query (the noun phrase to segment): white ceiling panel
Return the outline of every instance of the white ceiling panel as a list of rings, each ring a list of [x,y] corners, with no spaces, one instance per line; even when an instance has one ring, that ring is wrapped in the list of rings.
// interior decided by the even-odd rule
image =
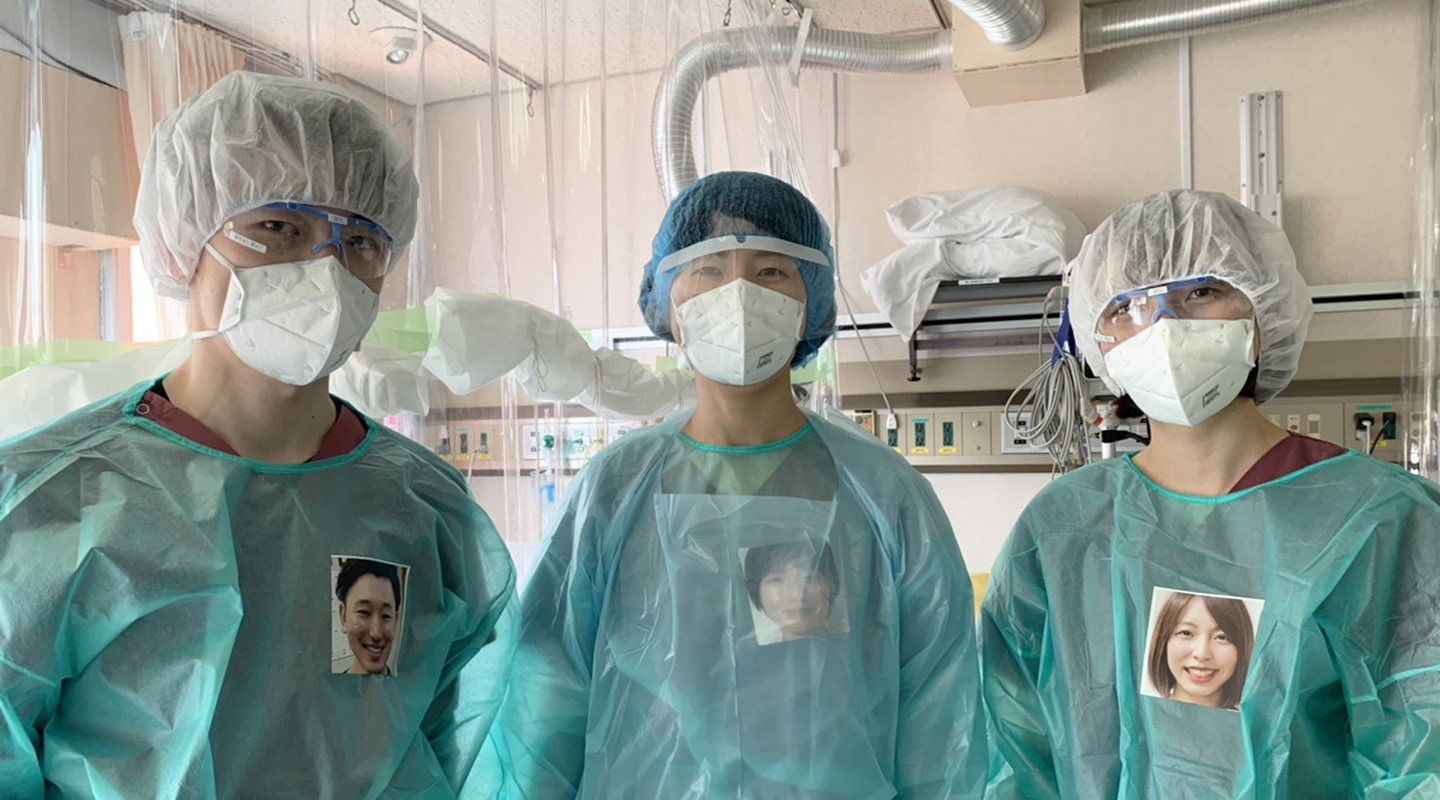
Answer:
[[[813,10],[815,21],[829,28],[874,33],[910,32],[940,28],[941,22],[935,7],[929,0],[888,0],[882,3],[871,0],[809,0],[805,6]],[[948,5],[948,0],[935,0],[940,6]]]
[[[247,38],[305,63],[312,59],[323,70],[343,74],[396,100],[412,104],[419,99],[421,59],[417,53],[399,67],[385,62],[386,47],[371,38],[372,29],[416,23],[405,11],[422,11],[432,38],[424,57],[424,101],[431,102],[485,94],[491,91],[491,74],[482,57],[497,56],[510,70],[537,83],[556,82],[592,79],[600,75],[602,46],[608,75],[659,70],[677,49],[701,33],[721,28],[728,6],[734,27],[761,23],[771,14],[784,23],[796,24],[802,7],[813,11],[815,24],[834,29],[881,33],[934,29],[940,25],[932,0],[775,0],[631,0],[430,0],[260,0],[169,0],[168,5],[223,31]],[[499,22],[492,36],[491,6]],[[518,85],[502,76],[502,90]],[[351,23],[351,7],[360,24]]]

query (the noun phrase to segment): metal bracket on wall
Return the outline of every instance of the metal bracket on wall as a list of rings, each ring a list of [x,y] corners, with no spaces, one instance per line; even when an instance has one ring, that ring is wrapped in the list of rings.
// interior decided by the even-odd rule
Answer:
[[[941,282],[918,328],[908,342],[909,382],[920,381],[919,350],[1026,346],[1039,343],[1038,330],[1045,311],[1044,300],[1050,290],[1062,283],[1059,275],[1012,278],[983,278]],[[1053,323],[1059,325],[1059,316],[1053,316]]]
[[[1241,190],[1240,199],[1248,207],[1283,229],[1283,149],[1282,94],[1279,90],[1262,93],[1253,93],[1241,98],[1240,129]]]

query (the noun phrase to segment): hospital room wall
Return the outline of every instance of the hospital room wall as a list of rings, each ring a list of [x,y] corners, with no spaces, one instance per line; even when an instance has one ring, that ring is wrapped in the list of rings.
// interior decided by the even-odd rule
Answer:
[[[1025,507],[1052,478],[1048,473],[949,474],[945,473],[924,473],[924,477],[930,482],[947,514],[969,571],[973,573],[989,573],[1009,533]]]
[[[428,206],[428,260],[437,284],[468,291],[498,292],[504,289],[496,263],[501,231],[512,297],[555,311],[556,266],[559,274],[559,308],[581,329],[644,326],[635,302],[656,227],[665,207],[656,176],[651,143],[651,109],[659,73],[645,73],[609,79],[603,85],[607,185],[602,199],[601,81],[584,81],[553,88],[548,102],[552,121],[555,185],[549,185],[544,126],[545,98],[537,93],[531,118],[523,91],[506,91],[496,103],[488,96],[426,105],[426,149],[422,180]],[[784,88],[800,101],[800,116],[760,127],[775,116],[756,113],[755,88],[768,90],[775,77],[761,72],[733,74],[712,82],[705,92],[706,107],[696,112],[707,130],[700,152],[702,171],[764,168],[766,144],[788,140],[803,153],[804,173],[818,205],[829,212],[830,77],[819,73],[805,76],[799,89]],[[608,231],[608,249],[602,246],[602,223]],[[497,216],[496,199],[503,191],[504,203]]]
[[[1380,0],[1193,40],[1192,67],[1195,187],[1239,194],[1238,99],[1247,92],[1279,89],[1285,93],[1286,225],[1305,273],[1316,284],[1404,280],[1408,277],[1413,186],[1409,161],[1415,140],[1423,3],[1418,0]],[[1124,202],[1181,184],[1178,45],[1172,41],[1088,57],[1086,97],[977,109],[968,108],[951,76],[840,78],[841,149],[838,257],[858,313],[874,310],[860,287],[859,273],[899,246],[885,223],[884,208],[902,197],[923,191],[1018,184],[1053,192],[1092,227]],[[610,326],[640,326],[633,298],[661,210],[650,153],[649,117],[654,75],[610,82],[609,89]],[[1050,477],[1044,474],[926,474],[945,506],[972,571],[986,572],[1016,517]],[[515,296],[549,307],[551,295],[544,194],[534,184],[512,181],[506,185],[507,241]],[[1028,357],[933,355],[924,390],[1009,389],[1034,365]],[[760,149],[740,134],[749,105],[711,92],[708,167],[764,168]],[[585,328],[598,318],[598,257],[567,262],[560,280],[574,322]],[[828,184],[828,108],[801,121],[806,147],[809,185],[826,216],[834,219]],[[489,135],[488,100],[432,105],[426,118],[433,136]],[[598,244],[598,215],[572,212],[593,207],[599,191],[567,164],[562,194],[583,197],[564,217],[564,240]],[[475,253],[476,227],[446,223],[434,230],[435,254],[468,253],[442,270],[493,269],[488,251]],[[454,214],[489,164],[455,170],[452,159],[444,171],[445,186],[431,182],[432,200]],[[539,168],[542,157],[533,132],[507,142],[514,172]],[[868,374],[852,341],[841,348],[842,384],[871,393]],[[503,479],[476,478],[481,503],[502,501]],[[871,353],[887,361],[904,357],[898,340],[872,341]],[[907,388],[897,363],[880,365],[891,392]],[[1366,335],[1352,324],[1324,338]],[[566,102],[579,104],[585,94],[576,89]],[[590,146],[598,149],[598,132],[591,128]],[[461,151],[480,152],[467,140]],[[1379,335],[1399,335],[1387,325]]]
[[[1283,90],[1286,226],[1308,279],[1315,285],[1408,279],[1413,188],[1410,161],[1417,129],[1424,0],[1375,0],[1193,40],[1193,161],[1196,188],[1239,194],[1239,97],[1251,91]],[[839,264],[859,313],[875,310],[860,287],[859,274],[898,246],[884,219],[887,205],[921,191],[1024,184],[1054,193],[1092,227],[1124,202],[1181,184],[1179,48],[1173,41],[1090,55],[1086,63],[1089,92],[1082,97],[970,109],[950,74],[903,77],[843,76],[841,86]],[[527,118],[523,93],[513,92],[496,105],[487,97],[426,106],[426,178],[431,230],[429,259],[439,284],[497,292],[491,112],[499,108],[504,188],[505,245],[513,296],[550,308],[554,305],[542,105]],[[551,98],[557,154],[555,191],[562,306],[581,328],[600,326],[600,210],[608,215],[609,320],[613,328],[642,325],[633,301],[656,223],[663,210],[652,163],[650,110],[657,76],[651,73],[610,79],[606,84],[608,196],[600,199],[599,83],[587,82],[559,87]],[[784,82],[762,74],[734,73],[708,89],[702,172],[728,168],[764,169],[765,160],[754,132],[762,123],[750,98]],[[809,187],[826,216],[834,216],[828,162],[830,119],[828,75],[815,73],[802,78],[803,111],[792,121],[803,143]]]
[[[542,97],[537,95],[535,118],[527,115],[524,92],[508,91],[495,101],[487,97],[429,104],[426,108],[428,180],[421,180],[429,202],[429,258],[439,285],[466,291],[507,292],[498,258],[509,265],[508,295],[550,310],[555,309],[554,275]],[[577,122],[573,129],[560,131],[555,187],[559,236],[554,239],[562,268],[560,307],[572,306],[572,318],[583,328],[600,327],[603,295],[600,225],[598,83],[592,83],[588,94],[580,87],[556,92],[557,117]],[[619,113],[609,117],[611,143],[634,143],[612,146],[609,166],[611,191],[606,212],[610,218],[609,280],[612,313],[624,313],[632,306],[649,237],[643,234],[663,208],[658,197],[644,131]],[[648,102],[638,97],[630,98],[627,85],[612,83],[606,103],[620,110]],[[577,123],[587,100],[591,117],[583,125]]]
[[[1419,82],[1423,73],[1422,32],[1427,6],[1418,0],[1380,0],[1322,12],[1192,40],[1193,143],[1195,188],[1239,194],[1239,98],[1250,92],[1281,90],[1284,94],[1285,226],[1303,273],[1313,285],[1409,280],[1411,267],[1414,179],[1410,163],[1419,126]],[[839,262],[858,312],[875,310],[860,287],[859,274],[898,247],[883,210],[897,199],[927,191],[1019,184],[1051,191],[1092,227],[1121,204],[1180,184],[1179,46],[1172,41],[1088,56],[1086,97],[979,109],[966,107],[950,75],[900,78],[852,76],[841,80],[844,164],[840,172]],[[1042,474],[930,474],[972,572],[988,571],[1012,524],[1050,476]],[[1346,376],[1393,377],[1401,374],[1403,349],[1392,345],[1408,332],[1401,312],[1320,314],[1312,325],[1310,350],[1301,366],[1302,379],[1334,378],[1327,367],[1343,365]],[[883,385],[892,392],[1009,389],[1034,367],[1034,356],[977,352],[922,355],[924,381],[913,386],[905,382],[904,345],[897,338],[870,342]],[[840,348],[842,394],[874,393],[874,382],[852,340]],[[1343,347],[1364,349],[1366,358],[1344,357]],[[1374,347],[1344,341],[1375,338]]]
[[[1283,90],[1285,225],[1305,275],[1314,285],[1405,280],[1409,278],[1414,185],[1410,163],[1419,126],[1418,98],[1426,4],[1421,0],[1376,0],[1192,40],[1194,188],[1239,194],[1239,99],[1249,92]],[[1018,184],[1053,192],[1091,228],[1126,201],[1181,185],[1179,44],[1165,41],[1086,57],[1088,94],[1081,97],[970,110],[948,74],[914,78],[850,77],[842,81],[846,164],[840,174],[843,211],[838,237],[843,274],[858,288],[858,274],[898,247],[883,215],[886,205],[917,192]],[[874,308],[862,291],[855,297],[866,312]]]
[[[37,299],[29,293],[34,289],[27,285],[28,272],[22,272],[21,265],[25,262],[21,240],[0,237],[0,276],[15,276],[15,279],[0,280],[0,348],[43,341],[64,340],[91,340],[100,338],[100,255],[97,251],[66,250],[56,247],[43,247],[42,268],[38,277],[41,291]],[[30,308],[38,308],[38,320],[31,319]],[[38,300],[38,306],[31,306],[30,300]]]
[[[989,573],[1006,537],[1027,504],[1053,478],[1047,473],[946,474],[924,473],[948,515],[969,572],[978,574]],[[540,489],[538,480],[527,471],[518,478],[520,490],[538,501],[519,505],[518,523],[524,530],[522,535],[503,530],[505,502],[515,502],[508,494],[506,479],[494,476],[474,477],[470,481],[477,503],[489,513],[510,547],[523,575],[529,575],[531,563],[541,542],[538,500]]]
[[[122,92],[50,65],[40,67],[39,94],[43,158],[37,163],[33,157],[31,106],[35,88],[32,62],[10,52],[0,52],[0,105],[16,112],[0,117],[0,215],[0,348],[46,340],[99,338],[99,247],[123,247],[135,236],[130,221],[138,175]],[[39,270],[28,270],[25,249],[36,222],[29,209],[43,204],[45,213]],[[43,164],[44,185],[30,184],[36,163]],[[73,124],[83,117],[89,124]]]
[[[974,573],[988,573],[1009,532],[1027,504],[1053,478],[1047,473],[947,474],[942,473],[924,473],[944,507],[969,570]],[[477,501],[492,517],[517,559],[529,558],[537,549],[541,535],[539,509],[540,484],[528,468],[517,480],[523,495],[536,501],[520,503],[518,521],[520,532],[504,530],[504,510],[508,492],[506,479],[498,476],[473,477],[470,482]],[[528,564],[522,564],[522,571],[528,574]]]

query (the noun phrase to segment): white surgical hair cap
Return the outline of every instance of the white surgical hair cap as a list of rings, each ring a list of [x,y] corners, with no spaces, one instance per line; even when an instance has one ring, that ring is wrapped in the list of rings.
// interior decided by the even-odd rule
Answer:
[[[393,240],[392,267],[415,234],[419,188],[407,149],[380,116],[361,101],[332,84],[235,71],[203,93],[188,100],[158,124],[144,162],[134,218],[141,243],[142,260],[157,293],[188,301],[188,288],[205,243],[234,215],[274,202],[291,201],[335,208],[376,222]]]
[[[1282,230],[1233,199],[1221,193],[1177,190],[1156,194],[1121,208],[1104,221],[1086,238],[1068,273],[1070,315],[1080,352],[1093,371],[1118,395],[1123,391],[1109,376],[1094,333],[1100,315],[1109,302],[1122,293],[1193,277],[1208,276],[1225,281],[1244,293],[1252,302],[1259,335],[1257,402],[1266,402],[1284,389],[1295,375],[1313,310],[1308,287],[1298,271],[1295,254]]]

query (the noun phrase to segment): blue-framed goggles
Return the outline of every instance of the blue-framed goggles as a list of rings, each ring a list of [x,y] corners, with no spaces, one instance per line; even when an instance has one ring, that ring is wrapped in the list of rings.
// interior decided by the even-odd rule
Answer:
[[[328,248],[333,247],[339,260],[356,277],[370,279],[383,277],[390,272],[393,240],[380,226],[365,218],[340,214],[312,205],[294,202],[275,202],[238,214],[226,223],[221,232],[225,237],[265,257],[265,263],[281,263],[311,260]]]

